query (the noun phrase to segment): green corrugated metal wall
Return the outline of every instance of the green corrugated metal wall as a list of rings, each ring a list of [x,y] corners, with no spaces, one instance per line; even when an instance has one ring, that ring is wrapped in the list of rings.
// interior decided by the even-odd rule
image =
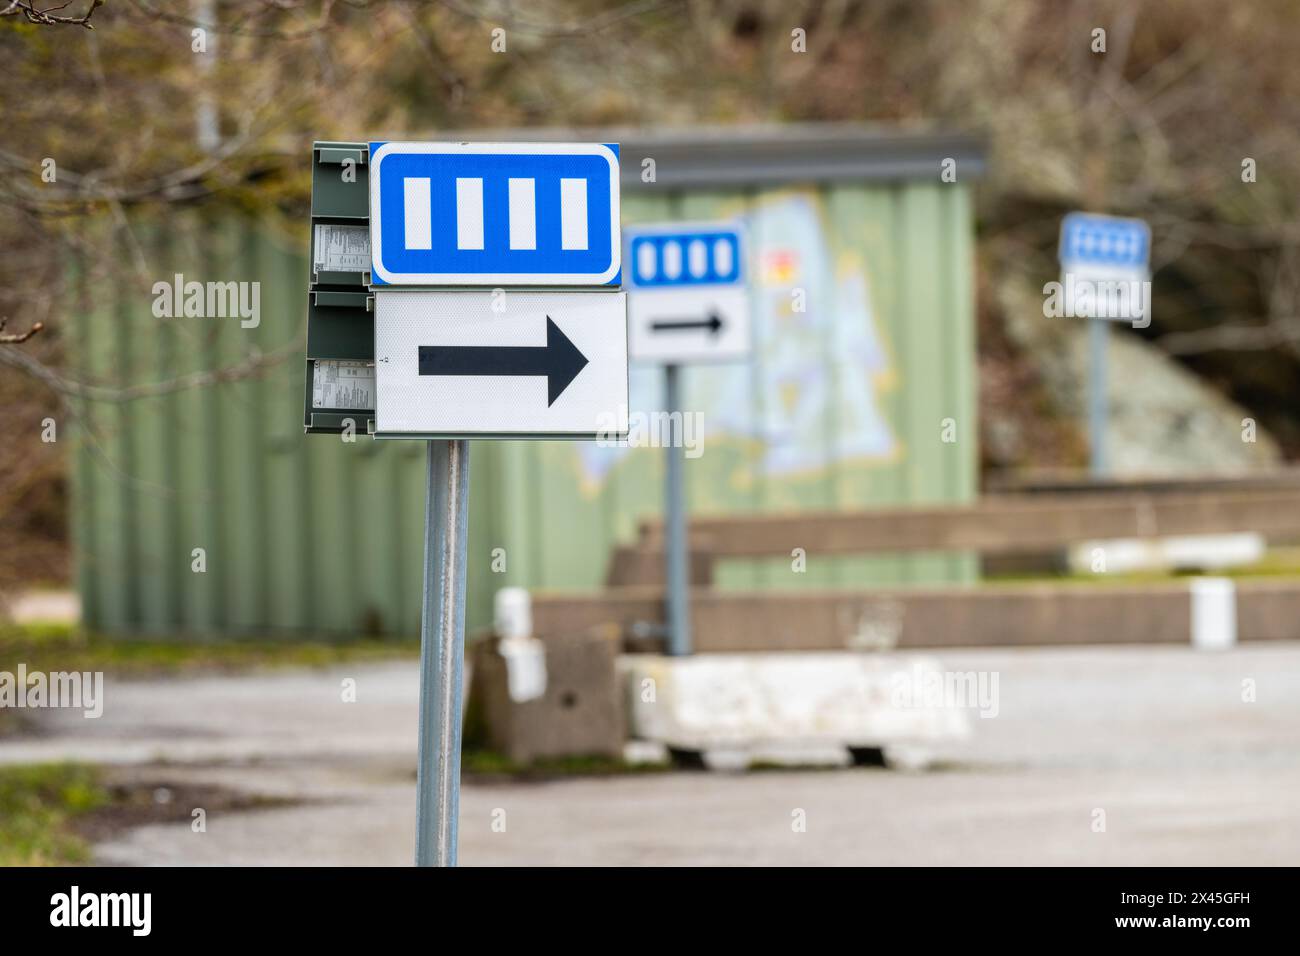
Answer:
[[[85,279],[77,327],[82,373],[116,387],[162,381],[240,362],[251,345],[266,355],[287,347],[292,354],[264,375],[122,402],[82,402],[75,468],[75,526],[80,584],[88,626],[106,632],[205,635],[224,633],[415,634],[419,629],[424,443],[302,435],[302,343],[307,276],[305,224],[250,225],[224,220],[167,225],[144,238],[149,279],[124,278],[108,289]],[[970,500],[977,489],[971,196],[966,185],[908,181],[722,193],[628,194],[623,201],[625,223],[752,216],[750,262],[760,352],[752,366],[687,368],[686,406],[704,411],[705,453],[686,465],[691,507],[696,514]],[[658,512],[663,492],[660,449],[598,450],[571,442],[477,442],[471,446],[470,626],[489,621],[492,592],[507,584],[543,588],[592,588],[601,584],[611,543],[631,539],[638,520]],[[807,542],[808,573],[792,575],[789,558],[731,564],[722,571],[722,586],[787,587],[969,580],[976,568],[968,555],[817,559],[815,541]],[[180,272],[188,280],[261,282],[261,325],[243,330],[237,319],[154,318],[150,283]],[[633,409],[659,395],[658,369],[633,368]],[[806,291],[807,312],[782,312],[793,285]],[[789,351],[800,351],[803,371],[791,379],[784,367]],[[864,429],[855,424],[874,408],[885,428]],[[792,406],[784,436],[763,432]],[[863,450],[862,440],[884,433],[891,447]],[[954,419],[957,441],[941,441],[944,418]],[[206,571],[193,571],[195,547],[205,549]],[[494,549],[504,549],[505,573],[493,572]],[[873,339],[880,354],[864,360],[860,348]]]

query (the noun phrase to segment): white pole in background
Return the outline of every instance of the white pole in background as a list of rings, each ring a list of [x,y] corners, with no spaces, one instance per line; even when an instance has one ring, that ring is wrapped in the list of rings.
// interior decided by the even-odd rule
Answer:
[[[218,109],[212,76],[216,64],[217,48],[217,29],[216,0],[193,0],[194,22],[203,30],[203,52],[193,51],[200,79],[195,104],[196,137],[198,146],[204,153],[211,154],[217,150],[221,141]]]

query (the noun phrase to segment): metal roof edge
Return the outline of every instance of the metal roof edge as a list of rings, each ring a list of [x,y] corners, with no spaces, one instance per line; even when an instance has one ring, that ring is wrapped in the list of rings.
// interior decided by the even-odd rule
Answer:
[[[431,137],[438,141],[482,141],[513,142],[588,141],[620,143],[623,186],[630,190],[661,188],[733,188],[827,181],[870,181],[939,178],[942,159],[955,158],[960,181],[983,176],[987,166],[987,141],[982,135],[960,131],[854,123],[796,123],[725,126],[566,128],[547,127],[435,132]],[[642,182],[642,163],[647,157],[655,160],[655,182]],[[429,133],[389,138],[420,140],[430,139]]]

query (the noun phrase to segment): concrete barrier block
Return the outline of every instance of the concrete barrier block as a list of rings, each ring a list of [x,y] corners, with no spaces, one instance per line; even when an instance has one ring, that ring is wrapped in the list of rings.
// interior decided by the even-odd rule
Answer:
[[[518,763],[529,763],[540,758],[568,756],[621,756],[626,735],[623,702],[616,672],[617,638],[595,633],[553,637],[547,641],[490,639],[474,646],[474,694],[482,712],[489,747]]]
[[[659,741],[674,749],[724,754],[784,755],[783,763],[802,752],[822,763],[828,750],[842,755],[848,749],[921,747],[966,736],[970,731],[968,709],[925,692],[926,687],[942,687],[945,676],[935,659],[910,655],[837,653],[781,654],[705,654],[682,658],[630,654],[619,659],[627,702],[629,734],[635,738]]]

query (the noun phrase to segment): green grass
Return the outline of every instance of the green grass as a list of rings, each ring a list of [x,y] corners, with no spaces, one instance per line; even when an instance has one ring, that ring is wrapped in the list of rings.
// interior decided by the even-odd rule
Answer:
[[[519,779],[542,779],[572,776],[605,776],[661,772],[672,769],[671,763],[629,763],[619,758],[600,756],[571,756],[539,759],[527,764],[516,763],[502,754],[487,749],[467,748],[462,755],[462,773],[474,776],[506,776]]]
[[[317,641],[251,640],[196,641],[179,639],[174,641],[122,639],[87,633],[69,625],[0,626],[0,662],[24,662],[29,671],[103,671],[119,675],[161,676],[199,671],[240,671],[276,667],[322,667],[336,664],[418,657],[418,640],[361,640],[343,643]]]
[[[1224,570],[1222,574],[1229,577],[1279,577],[1300,576],[1300,548],[1292,547],[1275,547],[1266,551],[1260,561],[1238,568]]]
[[[1197,572],[1149,571],[1092,573],[1085,571],[1080,572],[991,574],[984,577],[985,582],[992,584],[1010,584],[1050,582],[1085,585],[1169,583],[1200,575],[1219,576],[1245,580],[1267,578],[1300,578],[1300,548],[1280,547],[1269,549],[1258,562],[1218,571]]]
[[[22,866],[88,863],[90,856],[90,847],[75,831],[73,824],[76,818],[105,805],[110,798],[97,768],[76,764],[50,764],[0,768],[0,866]]]

